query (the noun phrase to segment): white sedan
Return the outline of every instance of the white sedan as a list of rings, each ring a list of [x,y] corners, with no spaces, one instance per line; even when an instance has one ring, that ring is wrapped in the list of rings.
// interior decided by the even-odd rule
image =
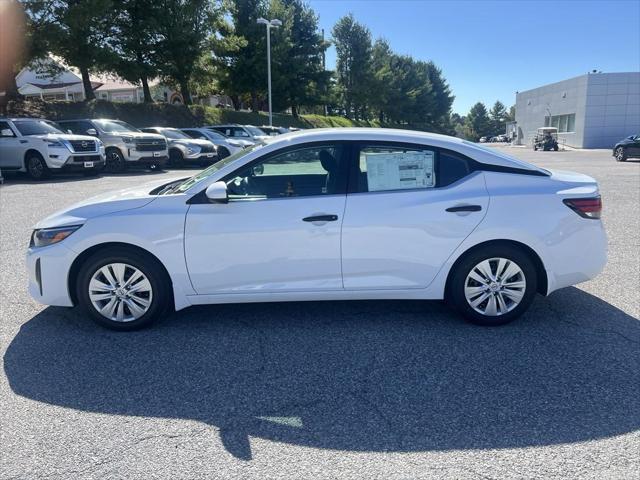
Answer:
[[[460,139],[417,132],[361,128],[316,130],[286,134],[236,153],[188,179],[175,179],[96,197],[56,213],[36,224],[27,256],[31,295],[41,303],[69,307],[80,304],[100,325],[127,331],[151,324],[170,308],[183,309],[194,304],[361,299],[445,299],[470,321],[484,325],[503,325],[524,313],[537,293],[545,294],[595,277],[606,263],[607,240],[600,217],[601,203],[597,181],[578,173],[548,171]]]

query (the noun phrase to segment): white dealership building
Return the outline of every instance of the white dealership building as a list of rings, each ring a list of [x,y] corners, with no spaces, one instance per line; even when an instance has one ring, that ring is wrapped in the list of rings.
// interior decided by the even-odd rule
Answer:
[[[640,134],[640,72],[606,73],[591,73],[521,92],[516,93],[516,144],[530,144],[538,128],[546,126],[558,127],[559,142],[577,148],[610,148],[618,141],[630,135]]]

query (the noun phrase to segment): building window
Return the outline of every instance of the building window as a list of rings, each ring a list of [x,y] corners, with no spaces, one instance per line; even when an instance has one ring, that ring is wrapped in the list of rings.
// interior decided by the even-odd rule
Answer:
[[[545,116],[544,125],[546,127],[554,127],[558,128],[558,133],[566,133],[575,132],[575,114],[564,114],[566,115]]]

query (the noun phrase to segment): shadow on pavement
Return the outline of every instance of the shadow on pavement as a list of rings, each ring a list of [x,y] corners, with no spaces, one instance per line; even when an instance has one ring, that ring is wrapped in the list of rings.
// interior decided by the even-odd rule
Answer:
[[[252,459],[249,436],[311,447],[353,451],[419,451],[526,447],[584,441],[626,433],[640,429],[640,331],[637,320],[603,301],[574,287],[536,301],[527,316],[506,327],[487,329],[466,324],[439,302],[330,302],[230,305],[193,308],[170,317],[151,330],[121,334],[97,328],[77,310],[49,307],[26,323],[10,344],[3,360],[11,390],[26,398],[83,411],[136,416],[194,419],[218,428],[223,445],[237,458]]]

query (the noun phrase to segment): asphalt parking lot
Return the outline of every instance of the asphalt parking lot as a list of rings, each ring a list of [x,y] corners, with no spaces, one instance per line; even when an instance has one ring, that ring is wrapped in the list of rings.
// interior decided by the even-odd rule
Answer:
[[[23,257],[32,225],[47,214],[90,195],[178,172],[146,174],[141,172],[95,178],[59,177],[40,184],[12,175],[0,189],[0,322],[2,350],[0,478],[545,478],[639,478],[640,455],[640,162],[615,163],[608,151],[534,152],[524,148],[495,147],[544,167],[580,171],[600,181],[610,249],[607,269],[595,280],[539,298],[523,318],[506,327],[487,329],[466,324],[439,302],[354,302],[230,305],[192,308],[173,315],[151,330],[122,334],[99,329],[77,310],[38,306],[27,294]]]

